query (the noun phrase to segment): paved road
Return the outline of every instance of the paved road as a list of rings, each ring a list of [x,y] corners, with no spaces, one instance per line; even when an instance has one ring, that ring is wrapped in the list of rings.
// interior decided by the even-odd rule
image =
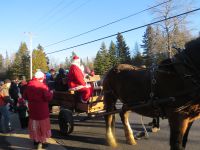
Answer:
[[[94,120],[81,121],[79,117],[74,117],[75,122],[75,126],[74,131],[70,136],[64,136],[60,134],[57,122],[57,117],[56,115],[52,117],[52,124],[53,134],[56,141],[63,145],[66,149],[71,150],[80,150],[78,149],[86,150],[111,150],[112,148],[107,145],[105,138],[105,123],[103,118],[93,119]],[[169,128],[167,120],[161,120],[161,130],[157,133],[149,132],[149,139],[142,139],[137,141],[138,144],[136,146],[132,146],[127,144],[126,143],[124,135],[123,128],[118,115],[116,115],[116,134],[117,140],[119,144],[117,150],[169,150]],[[200,121],[196,121],[193,126],[190,133],[189,138],[188,144],[186,150],[200,150],[200,141],[199,143],[200,137]],[[140,123],[140,116],[134,113],[131,113],[130,117],[132,129],[133,129],[135,134],[143,129]],[[146,124],[152,120],[150,118],[144,117],[144,123]],[[147,129],[150,130],[150,127],[146,125]]]
[[[27,129],[21,129],[20,124],[17,113],[10,113],[11,121],[12,128],[14,129],[12,132],[8,133],[0,133],[0,150],[33,150],[34,148],[33,142],[29,137]],[[65,150],[65,148],[64,148],[55,141],[54,139],[50,138],[49,137],[48,142],[47,140],[48,144],[47,150]]]

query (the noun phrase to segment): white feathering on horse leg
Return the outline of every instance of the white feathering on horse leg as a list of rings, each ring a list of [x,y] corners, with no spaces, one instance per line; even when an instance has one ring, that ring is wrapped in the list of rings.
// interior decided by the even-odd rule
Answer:
[[[134,140],[136,139],[134,138],[132,130],[129,123],[128,122],[127,126],[124,127],[124,130],[126,138],[127,143],[131,145],[135,145],[138,143]]]
[[[113,135],[112,130],[109,126],[107,134],[107,138],[108,144],[114,148],[118,146],[114,136]]]
[[[123,117],[122,118],[124,121],[124,130],[127,143],[131,145],[136,145],[137,143],[135,140],[134,135],[133,137],[133,132],[129,122],[129,112],[127,111],[122,115]]]

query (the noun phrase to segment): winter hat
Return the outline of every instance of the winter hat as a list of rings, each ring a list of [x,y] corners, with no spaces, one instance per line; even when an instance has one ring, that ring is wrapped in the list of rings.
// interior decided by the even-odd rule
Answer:
[[[44,80],[45,76],[44,73],[39,70],[38,69],[34,76],[34,78],[38,79],[39,80]]]
[[[51,70],[50,68],[50,72],[54,72],[56,71],[52,68]]]

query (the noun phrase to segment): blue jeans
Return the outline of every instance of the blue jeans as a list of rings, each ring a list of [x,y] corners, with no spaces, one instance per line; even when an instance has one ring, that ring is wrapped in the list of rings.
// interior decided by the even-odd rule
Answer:
[[[10,131],[11,130],[11,126],[9,114],[8,110],[5,104],[4,106],[0,106],[0,131],[3,131],[2,122],[2,117],[3,115],[4,123],[4,127],[6,131]]]

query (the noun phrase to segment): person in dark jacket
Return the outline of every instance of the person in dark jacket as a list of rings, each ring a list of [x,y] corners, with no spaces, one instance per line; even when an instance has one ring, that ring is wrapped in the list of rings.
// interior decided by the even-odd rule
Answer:
[[[24,98],[20,98],[18,99],[17,108],[18,114],[21,126],[22,129],[24,129],[28,127],[28,109],[26,100],[22,99]]]
[[[10,96],[13,100],[14,101],[13,105],[10,105],[10,111],[16,112],[17,103],[19,96],[18,80],[18,78],[15,77],[11,82],[11,85],[9,91]]]
[[[20,94],[23,95],[23,93],[27,85],[27,81],[26,80],[22,80],[18,85]]]
[[[56,71],[53,69],[52,69],[48,72],[50,73],[50,77],[49,75],[45,77],[48,77],[46,78],[46,82],[50,90],[51,90],[55,89],[55,85]],[[48,78],[48,79],[47,80],[47,78]]]
[[[65,72],[66,71],[62,68],[59,69],[59,75],[58,73],[55,79],[55,90],[58,91],[67,91],[68,89],[67,80],[66,82],[67,78]]]

